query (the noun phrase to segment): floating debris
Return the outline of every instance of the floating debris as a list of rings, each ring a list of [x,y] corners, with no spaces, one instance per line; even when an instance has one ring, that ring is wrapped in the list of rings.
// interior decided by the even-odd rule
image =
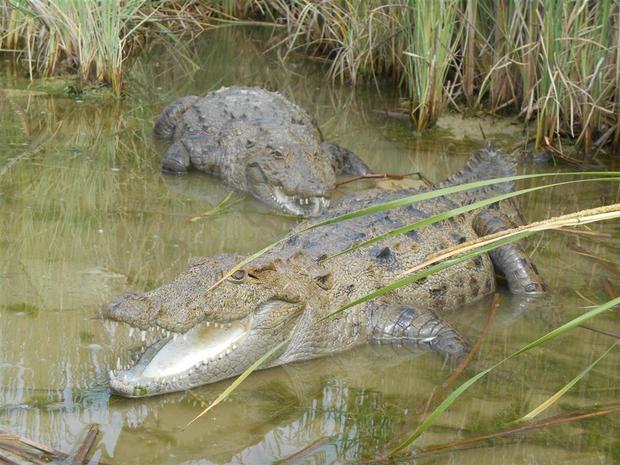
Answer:
[[[0,431],[0,463],[11,465],[39,465],[45,463],[54,463],[61,464],[81,465],[85,463],[88,455],[92,448],[99,432],[98,426],[94,424],[90,426],[85,438],[75,455],[68,454],[23,436],[4,431]],[[95,464],[105,465],[104,463],[97,460]]]

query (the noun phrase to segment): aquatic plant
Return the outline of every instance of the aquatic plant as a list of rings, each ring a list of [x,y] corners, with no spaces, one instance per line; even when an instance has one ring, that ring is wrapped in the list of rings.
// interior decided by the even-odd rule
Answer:
[[[432,0],[428,1],[410,0],[405,8],[402,27],[404,44],[403,59],[405,68],[403,78],[409,93],[411,120],[419,130],[433,126],[443,109],[445,102],[445,94],[452,91],[444,87],[448,71],[453,61],[458,41],[459,31],[456,21],[458,1],[450,0],[437,2]]]
[[[488,374],[507,361],[560,336],[572,330],[582,323],[602,313],[611,309],[620,304],[620,297],[618,297],[598,306],[558,327],[547,333],[504,358],[490,367],[482,371],[470,378],[459,386],[449,395],[444,400],[438,407],[434,409],[418,427],[403,441],[388,454],[391,456],[395,456],[410,447],[412,443],[426,431],[436,420],[440,416],[466,391],[476,382]],[[610,349],[616,348],[617,344],[614,344]],[[610,352],[608,350],[603,356]]]
[[[231,191],[222,201],[213,207],[199,215],[193,217],[188,220],[191,222],[197,222],[209,218],[215,217],[219,215],[225,214],[233,206],[237,204],[243,200],[245,196],[235,195],[235,191]]]

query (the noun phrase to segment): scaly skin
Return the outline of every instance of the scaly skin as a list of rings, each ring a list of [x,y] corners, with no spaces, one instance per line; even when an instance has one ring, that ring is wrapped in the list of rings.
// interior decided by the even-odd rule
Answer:
[[[360,175],[369,173],[369,169],[358,157],[334,143],[323,142],[318,126],[306,112],[277,93],[258,88],[230,87],[211,92],[206,97],[187,96],[177,100],[163,110],[155,125],[154,132],[159,137],[170,140],[171,144],[162,160],[163,171],[182,174],[192,167],[200,171],[221,177],[226,183],[239,190],[249,193],[272,208],[296,215],[317,216],[328,204],[338,174]]]
[[[212,290],[207,291],[223,274],[243,257],[229,256],[199,259],[171,283],[141,295],[130,294],[107,308],[107,316],[164,337],[149,348],[136,366],[111,374],[111,388],[118,394],[131,397],[153,395],[190,388],[240,374],[262,355],[282,341],[290,339],[264,366],[272,366],[323,356],[370,342],[386,342],[422,346],[445,353],[460,355],[467,349],[464,339],[436,315],[436,311],[461,307],[495,291],[493,258],[485,255],[452,267],[379,298],[353,307],[333,318],[323,319],[345,304],[393,281],[404,271],[441,249],[478,237],[474,226],[495,228],[493,210],[485,210],[485,217],[479,220],[476,213],[468,214],[407,234],[387,239],[374,246],[324,260],[359,241],[430,216],[511,188],[504,185],[422,202],[413,205],[317,228],[298,234],[254,261]],[[520,249],[508,249],[505,254],[497,257],[496,267],[504,271],[514,292],[535,293],[543,291],[543,284],[535,270],[522,265],[529,262]],[[514,172],[514,165],[487,149],[475,156],[462,172],[447,180],[445,184],[509,175]],[[372,189],[340,198],[322,219],[412,194],[412,190],[394,192]],[[510,205],[501,206],[501,215],[517,216]],[[175,340],[168,332],[186,335]],[[296,231],[301,231],[308,223],[301,223]]]

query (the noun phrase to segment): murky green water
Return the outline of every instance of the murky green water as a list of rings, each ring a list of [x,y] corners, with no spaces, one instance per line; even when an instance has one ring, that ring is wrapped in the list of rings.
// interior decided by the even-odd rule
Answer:
[[[358,463],[384,450],[414,428],[432,390],[452,373],[436,354],[398,352],[391,348],[368,347],[338,356],[255,373],[225,403],[187,429],[185,425],[201,410],[194,395],[184,393],[143,400],[111,398],[105,376],[127,342],[127,329],[99,318],[99,308],[125,290],[146,290],[167,281],[184,268],[189,256],[252,251],[283,235],[292,221],[273,214],[248,198],[221,216],[189,222],[221,201],[230,190],[215,180],[198,174],[178,179],[160,175],[158,162],[162,149],[151,138],[152,120],[163,106],[179,96],[233,84],[256,84],[281,91],[315,114],[326,136],[352,148],[377,171],[400,172],[420,171],[433,181],[461,167],[470,150],[479,146],[478,123],[451,116],[436,129],[417,137],[405,122],[387,119],[374,110],[397,106],[397,99],[386,89],[353,92],[345,87],[332,88],[323,81],[319,65],[293,59],[282,65],[276,53],[264,54],[265,36],[229,31],[203,36],[192,55],[198,67],[186,66],[169,51],[157,49],[130,69],[129,97],[121,102],[55,97],[31,89],[17,73],[5,69],[0,84],[14,106],[0,99],[0,427],[74,453],[90,422],[99,424],[102,432],[95,455],[110,464],[268,464],[312,445],[305,455],[287,463]],[[620,276],[586,254],[604,258],[614,265],[620,262],[620,223],[595,225],[592,229],[609,236],[584,237],[562,232],[536,236],[528,245],[551,289],[549,296],[531,304],[506,295],[481,352],[481,366],[500,359],[553,327],[579,314],[586,306],[607,301],[604,280],[620,288]],[[611,337],[581,329],[515,360],[465,394],[417,444],[424,446],[497,431],[559,389],[614,342]],[[603,464],[620,462],[620,418],[614,415],[528,433],[467,450],[419,457],[416,464]],[[620,391],[620,350],[615,350],[544,416],[560,415],[582,407],[618,402]],[[541,193],[523,200],[525,215],[532,220],[619,200],[617,187],[592,184]],[[489,301],[446,316],[474,341],[482,330]],[[506,148],[520,138],[520,127],[489,119],[483,123],[486,134]],[[618,312],[599,316],[590,326],[619,333]],[[229,383],[223,382],[194,391],[201,399],[213,400]],[[528,166],[525,170],[552,168]],[[578,255],[575,245],[587,251]]]

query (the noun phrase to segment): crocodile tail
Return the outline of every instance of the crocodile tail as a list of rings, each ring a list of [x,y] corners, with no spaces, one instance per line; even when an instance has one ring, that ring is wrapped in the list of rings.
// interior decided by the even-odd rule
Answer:
[[[514,176],[516,175],[516,162],[515,158],[504,154],[489,143],[484,148],[475,152],[466,163],[465,167],[434,187],[437,188],[442,188],[489,179]],[[513,191],[514,187],[514,182],[504,182],[466,191],[464,194],[472,200],[476,200]]]
[[[180,98],[168,105],[161,113],[157,120],[156,120],[153,132],[155,136],[164,139],[172,139],[177,125],[183,114],[200,98],[196,96],[186,96],[181,98]]]

